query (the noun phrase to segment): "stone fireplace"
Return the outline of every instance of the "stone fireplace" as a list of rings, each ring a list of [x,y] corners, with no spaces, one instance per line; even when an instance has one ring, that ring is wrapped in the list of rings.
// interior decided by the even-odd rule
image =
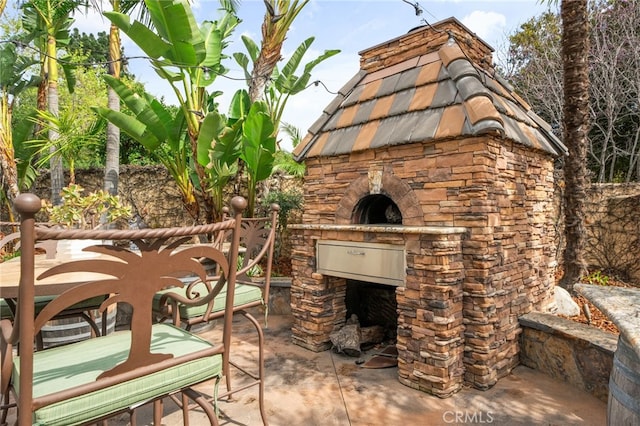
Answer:
[[[554,237],[553,162],[566,150],[550,129],[508,85],[496,75],[491,65],[491,48],[453,17],[437,24],[412,30],[408,34],[361,52],[361,70],[341,90],[294,152],[297,160],[306,162],[303,223],[293,226],[293,239],[291,303],[294,320],[293,337],[294,343],[316,352],[330,348],[329,334],[343,325],[353,309],[391,309],[372,306],[391,291],[395,296],[398,373],[401,383],[446,398],[467,383],[481,389],[489,388],[518,364],[518,316],[533,310],[546,310],[552,292],[555,255]]]

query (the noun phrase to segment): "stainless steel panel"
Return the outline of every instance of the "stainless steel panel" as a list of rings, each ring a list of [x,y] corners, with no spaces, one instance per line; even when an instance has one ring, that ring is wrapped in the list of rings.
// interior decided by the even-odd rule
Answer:
[[[318,240],[316,250],[317,272],[327,275],[398,286],[404,286],[406,272],[406,259],[404,246],[385,244],[328,240]]]

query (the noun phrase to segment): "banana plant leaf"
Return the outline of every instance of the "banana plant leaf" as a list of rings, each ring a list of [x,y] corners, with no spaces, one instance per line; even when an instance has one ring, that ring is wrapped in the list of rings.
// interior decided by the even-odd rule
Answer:
[[[18,185],[21,191],[23,191],[31,187],[38,175],[37,170],[34,165],[34,161],[37,151],[37,147],[27,143],[33,132],[34,124],[35,112],[33,112],[23,120],[19,120],[13,128],[12,137],[18,177]]]
[[[30,75],[28,81],[25,76],[31,66],[37,64],[37,60],[17,54],[16,47],[13,43],[6,43],[0,46],[0,88],[7,93],[11,95],[16,95],[20,93],[25,89],[31,87],[37,87],[42,80],[40,76],[36,75]]]
[[[210,160],[209,152],[212,148],[214,139],[218,136],[224,125],[223,117],[214,111],[208,113],[202,121],[197,141],[197,160],[200,165],[207,166]]]
[[[311,72],[318,64],[340,52],[340,50],[327,50],[315,59],[305,64],[304,71],[300,77],[296,76],[295,73],[299,66],[304,56],[307,52],[314,40],[314,37],[310,37],[302,42],[294,52],[289,60],[282,69],[281,73],[274,70],[274,85],[278,91],[284,94],[294,95],[305,89],[311,77]]]
[[[134,113],[137,120],[144,125],[147,131],[154,136],[157,141],[162,141],[168,139],[168,131],[167,126],[172,120],[171,116],[155,98],[151,97],[145,99],[134,92],[125,84],[122,81],[111,76],[106,75],[104,78],[106,82],[117,94],[125,105]],[[147,149],[155,149],[155,147]],[[115,115],[110,116],[115,117]]]
[[[267,107],[264,102],[255,102],[252,106],[245,120],[243,127],[243,138],[241,159],[246,163],[247,171],[253,178],[256,183],[269,177],[272,171],[274,156],[276,149],[275,139],[272,135],[274,132],[274,125],[268,113]]]
[[[249,112],[251,104],[250,98],[248,92],[243,89],[239,89],[234,95],[230,104],[229,111],[229,121],[232,123],[243,119]]]

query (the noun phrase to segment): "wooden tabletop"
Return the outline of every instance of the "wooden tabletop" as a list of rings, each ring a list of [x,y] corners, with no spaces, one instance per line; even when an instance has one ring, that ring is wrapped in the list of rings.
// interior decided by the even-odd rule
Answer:
[[[101,257],[96,254],[85,252],[75,256],[61,256],[54,259],[46,259],[46,255],[40,255],[36,256],[34,272],[35,280],[35,296],[54,295],[61,294],[63,291],[80,283],[108,278],[111,276],[105,274],[85,272],[78,272],[55,275],[42,280],[37,279],[39,275],[53,267],[70,261]],[[7,261],[0,263],[0,297],[7,298],[18,298],[20,275],[20,258],[18,257]]]

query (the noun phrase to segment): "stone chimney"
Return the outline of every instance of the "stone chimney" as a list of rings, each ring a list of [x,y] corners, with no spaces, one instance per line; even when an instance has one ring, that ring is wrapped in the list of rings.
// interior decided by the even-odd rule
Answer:
[[[412,29],[407,34],[364,50],[360,52],[360,69],[369,73],[398,64],[412,58],[424,55],[438,50],[448,42],[449,38],[453,36],[464,53],[474,64],[488,71],[493,72],[493,61],[492,54],[495,50],[455,18],[449,18],[433,25],[429,24]]]

